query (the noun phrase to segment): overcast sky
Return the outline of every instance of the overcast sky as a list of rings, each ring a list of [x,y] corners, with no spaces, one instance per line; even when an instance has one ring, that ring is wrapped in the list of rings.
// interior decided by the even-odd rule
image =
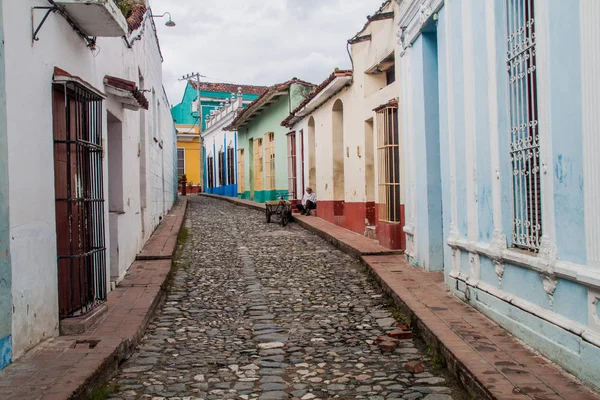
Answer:
[[[295,77],[320,84],[336,67],[343,69],[351,67],[346,48],[346,41],[357,33],[364,25],[367,15],[372,15],[384,0],[151,0],[150,4],[155,15],[170,12],[177,26],[170,29],[164,25],[166,18],[155,19],[164,58],[163,71],[164,83],[171,105],[179,104],[186,84],[176,79],[190,72],[197,72],[208,77],[205,81],[219,81],[240,84],[269,85],[285,81]]]

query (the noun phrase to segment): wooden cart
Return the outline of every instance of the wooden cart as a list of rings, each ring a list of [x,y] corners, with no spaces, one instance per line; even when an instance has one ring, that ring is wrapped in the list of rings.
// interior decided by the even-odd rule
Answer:
[[[272,201],[268,201],[265,203],[266,207],[265,211],[266,213],[266,219],[267,223],[271,222],[271,215],[277,215],[282,226],[286,226],[290,219],[291,213],[291,203],[283,198],[283,196],[278,200]]]

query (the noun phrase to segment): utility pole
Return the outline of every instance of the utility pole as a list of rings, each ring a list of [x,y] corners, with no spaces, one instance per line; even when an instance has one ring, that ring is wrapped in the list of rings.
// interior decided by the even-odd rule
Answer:
[[[197,99],[198,126],[199,133],[200,155],[200,184],[202,191],[205,191],[204,182],[204,178],[203,174],[204,170],[203,147],[202,134],[202,119],[201,98],[200,79],[201,75],[197,72],[182,76],[181,80],[189,81],[193,78],[196,78]]]

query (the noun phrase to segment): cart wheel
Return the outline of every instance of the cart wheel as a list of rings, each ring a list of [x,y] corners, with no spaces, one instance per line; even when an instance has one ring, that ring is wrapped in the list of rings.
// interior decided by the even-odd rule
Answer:
[[[266,211],[266,222],[269,223],[270,223],[271,219],[271,214],[269,209],[267,206]]]
[[[288,215],[287,210],[285,210],[281,212],[281,219],[280,221],[282,226],[286,226],[288,222]]]

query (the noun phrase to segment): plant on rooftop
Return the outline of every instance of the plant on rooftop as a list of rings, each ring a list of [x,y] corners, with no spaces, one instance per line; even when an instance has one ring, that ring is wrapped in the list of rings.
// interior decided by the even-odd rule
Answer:
[[[119,8],[126,19],[130,17],[133,11],[137,6],[141,4],[145,4],[145,0],[114,0]]]

